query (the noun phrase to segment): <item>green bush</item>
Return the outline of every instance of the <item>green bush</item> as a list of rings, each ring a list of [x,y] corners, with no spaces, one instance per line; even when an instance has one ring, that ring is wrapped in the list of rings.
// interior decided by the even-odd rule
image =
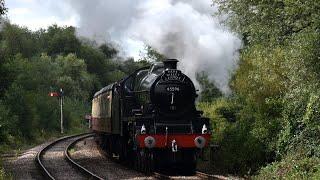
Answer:
[[[67,131],[74,132],[74,133],[83,132],[83,131],[88,129],[88,127],[84,118],[85,113],[86,114],[90,114],[90,104],[84,101],[74,99],[70,98],[65,98],[64,101],[65,108],[64,109],[64,119],[65,123],[64,124]]]
[[[6,174],[4,170],[0,165],[0,180],[5,180],[9,178],[7,174]]]
[[[234,98],[221,98],[211,103],[200,103],[199,108],[204,111],[204,116],[211,118],[212,130],[212,138],[211,143],[219,145],[219,149],[215,152],[214,157],[213,168],[216,170],[233,173],[247,174],[256,171],[261,166],[265,164],[269,152],[263,141],[256,136],[255,131],[262,131],[260,127],[254,127],[254,117],[246,113],[245,109],[238,104]]]
[[[256,176],[252,179],[313,179],[315,180],[320,178],[320,159],[315,157],[306,158],[296,157],[285,157],[287,158],[280,160],[282,161],[275,162],[263,168],[259,171],[259,175]]]
[[[2,165],[2,160],[0,157],[0,180],[5,180],[12,179],[12,177],[7,173],[5,171]]]
[[[212,137],[212,142],[215,143],[221,142],[223,139],[223,134],[227,128],[229,128],[233,123],[231,122],[235,122],[235,119],[238,108],[233,102],[225,98],[220,98],[213,102],[202,102],[198,104],[198,109],[202,110],[204,112],[204,116],[209,118],[211,119]]]

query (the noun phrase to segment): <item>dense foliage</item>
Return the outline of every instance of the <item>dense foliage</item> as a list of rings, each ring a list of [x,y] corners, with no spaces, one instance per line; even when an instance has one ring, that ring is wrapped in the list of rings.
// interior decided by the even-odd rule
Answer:
[[[299,1],[282,0],[260,1],[245,0],[241,1],[235,0],[219,0],[215,2],[222,14],[229,13],[229,17],[225,21],[233,30],[242,35],[244,46],[241,51],[239,67],[230,83],[233,93],[230,97],[219,99],[210,104],[203,105],[205,111],[213,120],[214,142],[221,146],[219,153],[223,155],[220,164],[229,172],[247,173],[254,173],[262,167],[273,162],[260,171],[260,175],[255,177],[264,179],[275,178],[318,178],[320,173],[320,166],[319,162],[320,154],[320,110],[320,86],[319,82],[320,74],[320,29],[320,2],[315,0]]]
[[[60,27],[53,25],[48,28],[33,32],[25,28],[5,22],[0,33],[0,71],[1,75],[0,82],[0,146],[18,147],[25,142],[30,142],[35,141],[40,137],[45,137],[50,134],[59,132],[60,125],[59,124],[60,115],[59,110],[59,98],[47,96],[49,92],[57,92],[61,87],[64,91],[64,125],[67,131],[80,131],[86,128],[84,118],[85,113],[90,113],[90,100],[94,92],[106,85],[122,78],[139,67],[147,65],[146,61],[135,62],[133,59],[124,59],[117,56],[118,51],[111,44],[106,44],[98,45],[94,42],[84,39],[79,39],[76,35],[74,27]]]

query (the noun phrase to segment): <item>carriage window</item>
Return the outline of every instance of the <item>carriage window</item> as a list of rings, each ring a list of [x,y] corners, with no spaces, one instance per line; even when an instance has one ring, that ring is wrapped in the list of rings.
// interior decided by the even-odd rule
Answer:
[[[103,96],[104,103],[103,106],[104,104],[103,109],[104,113],[104,117],[110,117],[111,115],[110,111],[111,109],[111,92],[106,92]]]

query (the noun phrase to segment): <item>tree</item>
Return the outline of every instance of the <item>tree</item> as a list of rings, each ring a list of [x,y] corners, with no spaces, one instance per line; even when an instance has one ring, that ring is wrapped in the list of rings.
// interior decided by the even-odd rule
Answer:
[[[118,53],[118,52],[119,51],[110,44],[105,44],[107,43],[100,45],[99,48],[104,54],[106,57],[106,58],[110,59],[115,57]]]
[[[164,55],[160,53],[156,50],[150,46],[146,46],[145,48],[146,54],[143,55],[140,59],[140,60],[152,62],[162,61],[162,60],[166,59],[165,55]]]
[[[58,72],[57,77],[54,77],[56,83],[55,85],[64,89],[66,95],[70,96],[68,97],[73,97],[80,100],[85,101],[89,99],[89,95],[93,87],[94,80],[92,75],[90,75],[87,71],[87,67],[85,61],[82,59],[77,58],[74,54],[69,54],[66,56],[59,56],[55,59],[53,64],[57,63],[59,71]]]
[[[141,60],[139,61],[134,61],[134,59],[132,58],[128,58],[130,59],[125,60],[121,65],[120,69],[126,74],[128,75],[132,73],[138,69],[143,67],[150,66],[150,62]]]
[[[5,6],[5,1],[4,0],[0,0],[0,16],[6,13],[7,12],[7,8]]]
[[[66,55],[70,53],[79,54],[79,49],[80,51],[81,44],[79,40],[76,36],[75,28],[71,26],[67,27],[60,27],[55,24],[55,25],[50,26],[46,31],[41,30],[38,32],[40,37],[39,40],[41,41],[39,42],[44,49],[44,52],[47,52],[49,56],[50,55],[57,55],[61,54]]]
[[[253,43],[263,43],[267,44],[271,42],[279,44],[282,44],[293,35],[309,28],[316,30],[320,25],[319,13],[320,3],[316,0],[297,1],[285,0],[255,1],[251,0],[244,0],[240,1],[236,0],[219,0],[216,1],[221,13],[227,13],[230,15],[227,21],[232,28],[243,35],[245,42],[250,44]]]
[[[316,0],[299,1],[281,0],[260,1],[248,0],[239,1],[235,0],[217,0],[217,4],[221,14],[228,13],[226,21],[231,26],[233,30],[242,35],[245,44],[241,52],[239,67],[233,77],[231,85],[237,103],[242,106],[240,111],[236,113],[238,125],[245,126],[247,131],[241,139],[245,139],[244,144],[249,144],[254,141],[257,148],[257,165],[260,166],[277,158],[280,160],[288,157],[307,158],[320,158],[319,140],[320,129],[319,116],[319,93],[320,64],[319,59],[320,37],[319,33],[320,21],[320,3]],[[271,168],[281,171],[281,167],[274,163]],[[304,175],[306,172],[298,172]],[[248,161],[243,158],[242,162]],[[265,177],[262,179],[270,179]]]
[[[11,23],[5,22],[2,34],[3,38],[3,49],[4,53],[7,57],[11,57],[19,53],[21,53],[23,57],[30,57],[37,53],[40,50],[37,38],[34,33],[29,30],[26,28],[22,28],[17,25],[9,24]]]
[[[215,86],[213,82],[212,82],[208,79],[208,75],[204,72],[200,72],[202,73],[197,73],[197,75],[196,77],[198,82],[199,82],[201,90],[200,99],[200,101],[205,102],[211,102],[218,98],[222,96],[222,94],[220,90]]]

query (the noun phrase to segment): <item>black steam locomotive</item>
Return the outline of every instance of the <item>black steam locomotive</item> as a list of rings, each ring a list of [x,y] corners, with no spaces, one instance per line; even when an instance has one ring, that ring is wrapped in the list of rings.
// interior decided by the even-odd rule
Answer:
[[[104,150],[111,155],[117,155],[122,160],[127,160],[133,163],[135,168],[144,172],[148,172],[165,167],[170,167],[174,166],[189,172],[193,172],[196,167],[196,160],[198,152],[207,146],[210,140],[209,119],[201,116],[201,112],[196,110],[195,103],[195,99],[197,96],[195,88],[191,80],[177,68],[177,59],[168,59],[161,62],[154,63],[151,67],[141,68],[122,80],[109,85],[95,93],[92,103],[92,117],[90,123],[90,128],[100,136],[99,142]]]

